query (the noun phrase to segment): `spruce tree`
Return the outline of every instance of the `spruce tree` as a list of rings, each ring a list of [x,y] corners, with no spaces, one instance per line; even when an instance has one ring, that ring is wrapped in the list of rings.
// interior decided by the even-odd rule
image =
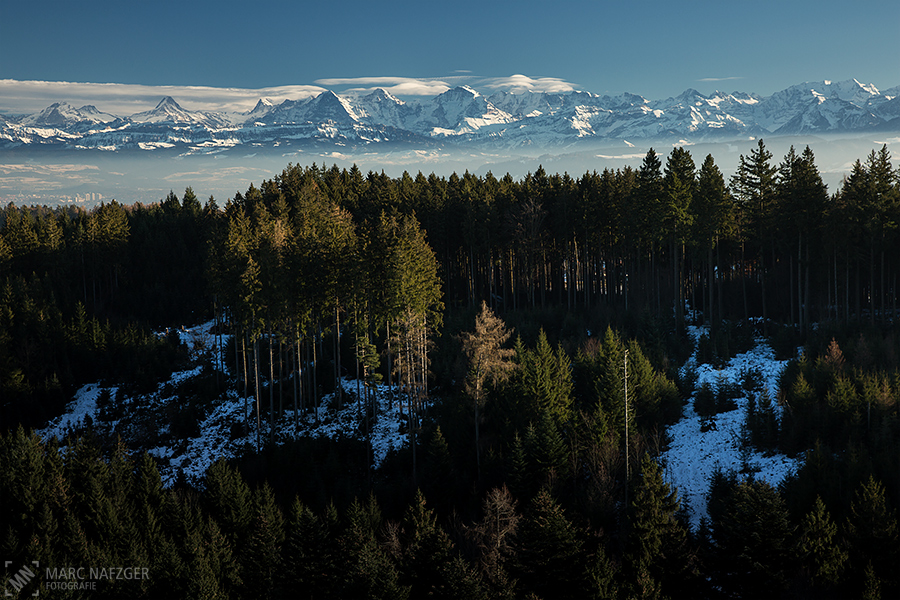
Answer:
[[[701,166],[698,174],[696,192],[692,199],[691,208],[695,242],[704,250],[707,270],[706,281],[708,298],[705,302],[707,318],[711,325],[711,338],[714,338],[724,317],[722,310],[721,274],[717,275],[716,262],[713,256],[714,251],[718,252],[721,238],[725,237],[733,226],[733,204],[722,174],[710,153]]]
[[[279,582],[282,597],[290,597],[300,591],[302,598],[313,598],[334,596],[338,593],[340,577],[337,563],[339,554],[336,541],[326,523],[312,512],[312,510],[295,497],[291,507],[286,527],[286,537],[282,553],[282,569]]]
[[[900,529],[895,511],[890,506],[884,485],[871,476],[855,491],[846,525],[847,534],[851,545],[850,561],[857,573],[865,564],[874,569],[874,574],[891,589],[897,586],[899,579],[896,568],[900,556]]]
[[[517,566],[516,574],[521,583],[521,591],[545,598],[580,598],[584,595],[586,568],[585,557],[582,551],[584,544],[582,533],[566,516],[564,510],[552,497],[547,489],[542,489],[532,501],[529,509],[519,527],[516,557]]]
[[[748,598],[770,598],[782,589],[791,570],[791,555],[789,551],[792,541],[793,531],[784,502],[777,490],[764,481],[744,480],[732,488],[728,496],[709,508],[712,519],[713,536],[717,547],[718,565],[722,570],[723,579],[721,583],[725,588],[739,590]]]
[[[284,519],[275,502],[273,491],[267,483],[253,492],[253,517],[245,545],[241,549],[240,562],[242,566],[243,587],[245,594],[251,594],[258,598],[275,597],[281,565],[281,547],[284,540]]]
[[[410,595],[415,598],[424,597],[444,598],[448,599],[460,597],[484,597],[479,578],[459,556],[449,536],[438,524],[433,511],[426,506],[425,496],[418,490],[415,498],[407,510],[402,525],[404,532],[404,541],[401,559],[401,583],[410,586]]]
[[[386,600],[397,598],[402,599],[409,596],[411,590],[401,584],[399,572],[387,553],[377,540],[376,534],[381,525],[381,514],[374,497],[372,495],[365,504],[355,499],[348,509],[346,518],[347,524],[340,541],[340,555],[346,563],[347,570],[343,578],[343,584],[340,596],[347,597],[382,598]]]
[[[676,597],[696,591],[698,573],[693,554],[688,547],[688,533],[684,525],[676,518],[681,506],[676,491],[663,481],[661,468],[646,452],[641,460],[640,475],[628,513],[629,523],[626,566],[630,569],[636,569],[631,573],[636,586],[636,592],[651,580],[658,583],[664,593]]]
[[[817,497],[814,507],[804,516],[801,524],[798,547],[802,568],[816,589],[830,589],[839,582],[847,565],[848,554],[842,547],[842,541],[838,536],[837,526],[832,519],[821,497]]]

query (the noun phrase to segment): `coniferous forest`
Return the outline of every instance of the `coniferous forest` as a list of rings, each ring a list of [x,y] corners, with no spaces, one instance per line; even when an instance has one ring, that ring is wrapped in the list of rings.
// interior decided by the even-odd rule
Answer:
[[[102,578],[89,590],[62,584],[40,596],[66,598],[887,598],[900,596],[900,333],[896,301],[900,268],[900,175],[885,147],[859,160],[836,191],[825,188],[810,148],[775,158],[759,139],[727,180],[711,155],[702,159],[677,146],[666,157],[649,150],[640,167],[572,175],[536,171],[519,180],[488,175],[414,176],[296,165],[224,201],[200,200],[190,188],[154,203],[124,206],[114,201],[89,209],[5,206],[0,213],[0,545],[7,592],[30,596],[33,584],[19,566],[83,567],[126,568],[126,576]],[[175,327],[214,320],[217,344],[165,425],[189,438],[204,414],[231,390],[248,399],[247,412],[232,428],[257,437],[245,456],[215,462],[201,482],[181,480],[165,487],[153,456],[85,426],[64,440],[43,440],[33,432],[61,413],[77,388],[101,380],[135,392],[154,388],[189,359]],[[708,516],[694,529],[659,457],[691,394],[717,402],[682,367],[694,351],[715,364],[745,350],[761,335],[788,364],[779,379],[778,416],[760,410],[747,417],[747,443],[758,450],[801,458],[801,467],[777,487],[740,472],[720,471],[709,481]],[[274,441],[276,419],[319,411],[320,402],[366,402],[364,422],[381,409],[368,390],[387,384],[405,415],[405,443],[376,469],[359,439]],[[336,384],[342,376],[360,381],[356,396]],[[697,343],[686,332],[691,323],[708,328]],[[109,398],[106,410],[131,411],[124,401]]]

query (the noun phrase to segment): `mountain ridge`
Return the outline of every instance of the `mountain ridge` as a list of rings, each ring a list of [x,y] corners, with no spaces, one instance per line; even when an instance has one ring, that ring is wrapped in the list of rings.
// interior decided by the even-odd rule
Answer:
[[[126,116],[107,115],[90,104],[77,109],[62,101],[37,113],[15,117],[0,117],[0,149],[39,145],[81,149],[116,150],[134,148],[149,150],[174,147],[199,148],[243,145],[270,146],[326,143],[375,150],[380,143],[475,146],[487,148],[558,147],[591,141],[671,139],[701,141],[731,137],[841,133],[871,131],[900,131],[900,86],[881,92],[873,85],[853,80],[804,82],[766,96],[743,92],[703,94],[690,87],[677,96],[654,101],[635,94],[599,95],[584,91],[481,94],[468,86],[459,86],[429,98],[404,101],[379,88],[365,95],[343,95],[327,90],[314,97],[275,103],[261,97],[253,109],[243,113],[193,111],[180,106],[172,96],[164,96],[153,109]]]

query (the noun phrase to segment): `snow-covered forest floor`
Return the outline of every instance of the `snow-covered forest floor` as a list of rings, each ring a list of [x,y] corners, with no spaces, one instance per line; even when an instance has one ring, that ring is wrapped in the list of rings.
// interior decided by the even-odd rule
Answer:
[[[207,468],[220,458],[229,459],[255,449],[257,442],[256,415],[252,397],[246,400],[230,388],[199,423],[197,435],[185,439],[171,434],[168,426],[158,427],[159,418],[177,408],[171,405],[179,400],[178,389],[203,373],[202,363],[190,369],[174,373],[168,381],[160,383],[156,392],[135,397],[125,397],[118,386],[104,387],[99,383],[86,385],[78,391],[64,414],[37,432],[45,441],[55,436],[61,440],[70,432],[77,432],[89,421],[94,431],[113,439],[118,435],[128,441],[131,449],[146,450],[157,459],[163,484],[171,485],[182,471],[187,482],[201,485]],[[275,425],[276,444],[300,437],[348,438],[366,440],[362,403],[356,401],[357,381],[343,379],[345,393],[342,410],[336,410],[333,393],[320,399],[318,412],[299,413],[295,422],[293,407],[286,407],[282,417]],[[374,467],[378,467],[392,449],[401,447],[407,437],[399,432],[405,420],[399,401],[389,402],[390,393],[386,384],[374,388],[375,402],[378,407],[377,419],[370,433]],[[182,341],[190,350],[192,362],[201,363],[214,343],[212,331],[214,322],[179,331]],[[265,414],[260,433],[263,445],[271,434]],[[118,413],[115,407],[128,406],[122,418],[110,418],[108,413]],[[109,394],[113,408],[104,411],[104,392]],[[265,390],[260,394],[264,412],[268,404],[268,394]],[[251,427],[247,433],[239,427],[248,416]],[[220,368],[228,372],[227,363],[220,363]],[[144,447],[136,447],[137,440],[144,441]]]
[[[201,485],[207,468],[216,460],[236,457],[256,448],[257,438],[255,411],[251,399],[246,401],[232,389],[205,410],[194,435],[182,436],[169,431],[167,415],[172,415],[181,399],[180,389],[202,376],[213,344],[212,322],[179,332],[190,350],[193,368],[175,373],[153,393],[128,396],[117,386],[87,385],[77,391],[66,412],[37,433],[46,440],[78,431],[89,422],[94,431],[112,440],[120,434],[131,450],[146,451],[157,458],[163,482],[170,486],[182,472],[187,482]],[[696,350],[684,368],[697,374],[696,391],[706,382],[714,387],[726,383],[744,394],[734,399],[737,407],[706,420],[694,412],[695,393],[685,406],[682,419],[668,429],[670,443],[663,455],[668,483],[677,487],[683,504],[687,506],[695,529],[706,512],[706,496],[711,475],[717,470],[750,473],[775,485],[799,467],[799,460],[778,454],[765,455],[749,448],[744,431],[748,396],[741,383],[751,372],[768,391],[777,412],[777,380],[787,361],[778,361],[763,338],[749,351],[734,357],[720,368],[698,363]],[[342,410],[336,410],[333,394],[321,399],[318,413],[300,414],[295,422],[293,407],[287,407],[274,429],[277,444],[302,436],[366,440],[361,403],[356,401],[356,380],[344,380],[345,400]],[[401,447],[408,439],[401,431],[404,420],[399,402],[390,403],[388,387],[380,384],[374,391],[378,410],[371,434],[373,464],[377,468],[392,449]],[[697,342],[706,330],[692,325],[689,332]],[[264,442],[270,434],[264,415],[261,434]],[[251,426],[249,432],[240,427],[249,413]],[[263,410],[267,405],[268,393],[262,392]]]
[[[787,362],[776,360],[774,351],[763,338],[756,338],[754,347],[749,351],[735,356],[719,369],[708,363],[698,364],[699,339],[708,331],[702,327],[690,326],[688,330],[695,342],[695,350],[692,356],[682,368],[682,372],[693,369],[697,376],[695,391],[685,407],[681,419],[667,430],[671,441],[667,451],[663,453],[668,482],[678,488],[679,497],[690,513],[692,527],[697,528],[702,517],[707,516],[706,499],[711,475],[717,470],[724,472],[752,473],[756,479],[766,481],[776,486],[789,474],[800,466],[799,460],[780,454],[764,454],[754,450],[747,444],[745,428],[748,393],[741,383],[749,373],[769,392],[776,415],[780,416],[781,408],[777,405],[778,379]],[[705,382],[713,388],[725,384],[742,393],[734,399],[737,408],[714,415],[709,419],[699,416],[694,407],[698,392]]]

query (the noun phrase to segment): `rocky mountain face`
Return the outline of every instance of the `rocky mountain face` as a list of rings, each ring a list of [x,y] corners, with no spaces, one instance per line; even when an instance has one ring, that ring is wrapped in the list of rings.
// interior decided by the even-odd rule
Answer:
[[[488,148],[561,147],[587,141],[689,140],[698,141],[756,136],[845,133],[869,131],[900,131],[900,87],[885,91],[851,80],[837,83],[826,81],[796,85],[767,97],[744,93],[716,93],[706,96],[690,88],[677,97],[651,101],[637,95],[598,96],[589,92],[512,94],[504,91],[487,97],[468,87],[458,87],[431,98],[405,102],[380,89],[366,95],[342,96],[330,91],[304,100],[289,100],[276,104],[262,98],[251,112],[232,114],[186,110],[170,97],[164,97],[154,109],[125,117],[107,114],[90,105],[77,108],[60,102],[32,115],[0,118],[0,148],[39,145],[108,150],[251,145],[274,148],[284,143],[333,144],[356,147],[389,143],[436,146],[463,145]]]

